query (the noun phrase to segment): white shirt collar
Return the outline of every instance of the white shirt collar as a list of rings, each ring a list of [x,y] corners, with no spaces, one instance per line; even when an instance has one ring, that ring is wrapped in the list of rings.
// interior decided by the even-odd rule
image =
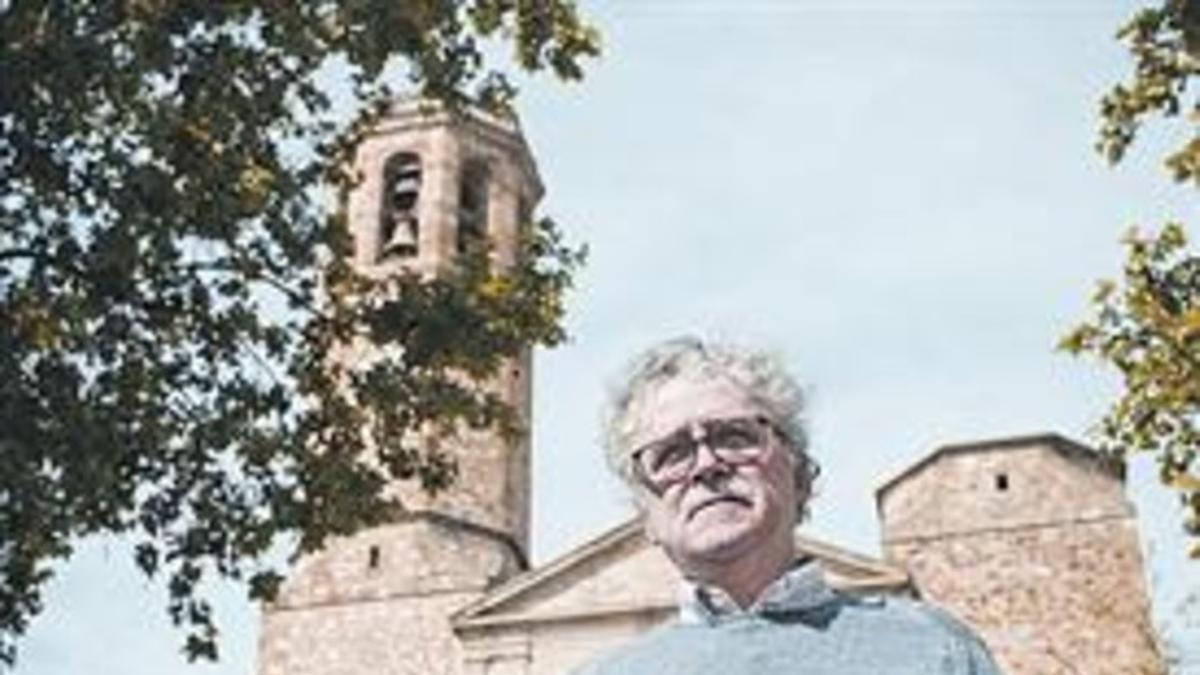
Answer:
[[[684,579],[679,590],[679,620],[685,624],[708,624],[722,617],[738,614],[763,614],[793,612],[809,609],[828,603],[836,594],[825,582],[823,569],[814,558],[798,559],[795,564],[765,588],[758,598],[749,608],[742,610],[724,590]]]

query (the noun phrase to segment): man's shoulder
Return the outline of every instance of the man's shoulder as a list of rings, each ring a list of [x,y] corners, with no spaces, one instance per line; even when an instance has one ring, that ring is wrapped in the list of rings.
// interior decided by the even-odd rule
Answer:
[[[889,636],[903,637],[907,642],[916,638],[937,646],[947,662],[963,664],[955,672],[986,674],[999,673],[986,646],[978,635],[962,621],[944,609],[912,598],[889,595],[857,597],[847,603],[849,608],[874,624],[869,630],[877,639]]]
[[[995,675],[999,673],[982,642],[966,625],[944,611],[913,599],[886,595],[862,596],[834,593],[828,602],[793,613],[720,621],[710,624],[670,624],[657,628],[576,671],[571,675],[660,675],[666,672],[751,672],[754,664],[771,663],[790,672],[801,666],[815,672],[935,672],[959,675]],[[720,660],[721,670],[714,670],[713,658]],[[768,668],[765,672],[785,672]]]
[[[876,614],[880,620],[906,625],[906,628],[953,634],[971,634],[970,629],[959,620],[946,611],[917,599],[904,596],[884,594],[873,594],[860,596],[842,596],[844,605],[865,615]]]

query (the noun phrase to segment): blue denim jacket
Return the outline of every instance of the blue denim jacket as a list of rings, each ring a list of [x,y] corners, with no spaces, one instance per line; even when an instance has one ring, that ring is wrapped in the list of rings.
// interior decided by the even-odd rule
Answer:
[[[945,613],[915,601],[896,597],[859,598],[835,591],[826,585],[820,566],[812,561],[794,568],[771,585],[753,606],[743,611],[718,589],[685,583],[681,593],[679,621],[656,630],[635,643],[575,673],[583,675],[999,675],[999,670],[983,644],[969,629]]]

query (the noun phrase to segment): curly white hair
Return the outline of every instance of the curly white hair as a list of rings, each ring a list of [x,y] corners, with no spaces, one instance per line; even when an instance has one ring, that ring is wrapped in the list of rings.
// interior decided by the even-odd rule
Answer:
[[[640,411],[648,393],[667,382],[680,379],[705,380],[718,378],[730,381],[745,391],[754,403],[766,411],[786,438],[788,448],[794,459],[798,515],[802,520],[807,514],[807,508],[819,467],[809,455],[804,391],[775,354],[723,343],[707,343],[695,337],[687,336],[668,340],[652,347],[634,358],[610,387],[603,423],[603,444],[608,465],[627,485],[634,486],[637,480],[633,469],[631,440]]]

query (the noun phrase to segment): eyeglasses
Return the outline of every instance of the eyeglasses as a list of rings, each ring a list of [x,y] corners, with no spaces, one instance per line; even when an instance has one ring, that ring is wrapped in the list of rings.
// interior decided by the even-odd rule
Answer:
[[[660,491],[686,478],[696,464],[700,443],[704,444],[722,462],[731,466],[741,465],[755,461],[765,452],[772,432],[780,433],[777,428],[768,418],[761,416],[749,416],[723,419],[709,419],[680,429],[666,437],[646,444],[634,451],[631,457],[641,480],[650,487]]]

